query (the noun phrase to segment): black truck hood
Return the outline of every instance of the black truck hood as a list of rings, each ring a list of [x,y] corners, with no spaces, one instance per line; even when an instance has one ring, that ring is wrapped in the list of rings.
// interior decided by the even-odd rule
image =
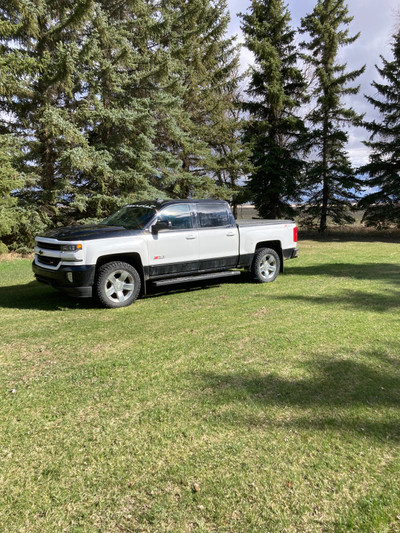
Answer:
[[[129,230],[121,226],[110,226],[98,224],[98,225],[92,224],[94,225],[87,225],[64,227],[51,229],[37,236],[39,237],[50,238],[62,241],[77,241],[99,239],[115,237],[120,237],[132,235],[141,233],[139,230]]]

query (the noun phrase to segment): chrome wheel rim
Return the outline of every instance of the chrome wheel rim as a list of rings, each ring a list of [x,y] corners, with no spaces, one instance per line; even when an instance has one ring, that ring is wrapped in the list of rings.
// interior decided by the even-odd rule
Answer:
[[[277,268],[277,262],[274,256],[270,254],[267,254],[261,258],[259,265],[259,270],[260,274],[263,278],[267,280],[271,279],[275,276]]]
[[[113,302],[120,303],[124,302],[129,299],[132,295],[134,291],[134,281],[133,277],[131,273],[122,269],[113,271],[105,280],[105,293],[108,299]]]

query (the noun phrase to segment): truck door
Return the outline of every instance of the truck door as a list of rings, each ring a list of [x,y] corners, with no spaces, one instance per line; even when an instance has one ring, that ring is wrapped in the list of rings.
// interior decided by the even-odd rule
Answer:
[[[238,231],[234,220],[228,205],[223,204],[199,203],[197,206],[197,220],[199,231],[199,246],[200,268],[202,270],[224,269],[234,267],[238,264],[239,246],[239,240]]]
[[[158,220],[168,222],[170,228],[161,230],[156,235],[152,234],[149,239],[149,272],[150,278],[178,275],[195,271],[198,269],[199,249],[198,230],[194,227],[194,213],[191,209],[191,205],[184,203],[167,206],[159,212]]]

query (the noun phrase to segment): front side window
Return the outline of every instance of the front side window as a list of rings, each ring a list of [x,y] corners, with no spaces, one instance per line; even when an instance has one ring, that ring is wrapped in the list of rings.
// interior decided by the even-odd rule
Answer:
[[[178,204],[176,205],[168,206],[159,213],[158,218],[161,221],[166,221],[170,223],[170,229],[174,230],[187,229],[191,229],[193,226],[192,218],[189,204]]]
[[[144,205],[133,205],[129,206],[126,206],[115,213],[106,218],[101,224],[111,226],[121,226],[127,229],[143,229],[155,215],[155,209]]]
[[[198,211],[199,226],[202,228],[220,227],[227,226],[231,226],[231,220],[227,209],[225,205],[198,205],[197,211]]]

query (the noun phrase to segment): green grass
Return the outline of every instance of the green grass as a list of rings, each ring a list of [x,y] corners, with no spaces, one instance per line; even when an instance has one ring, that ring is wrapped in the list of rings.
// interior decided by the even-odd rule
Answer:
[[[400,532],[400,312],[400,244],[383,242],[318,242],[310,240],[300,243],[300,259],[286,262],[286,271],[275,283],[260,285],[238,281],[153,294],[122,310],[102,310],[86,300],[73,300],[33,281],[28,259],[0,262],[0,531],[8,532],[333,532]]]

